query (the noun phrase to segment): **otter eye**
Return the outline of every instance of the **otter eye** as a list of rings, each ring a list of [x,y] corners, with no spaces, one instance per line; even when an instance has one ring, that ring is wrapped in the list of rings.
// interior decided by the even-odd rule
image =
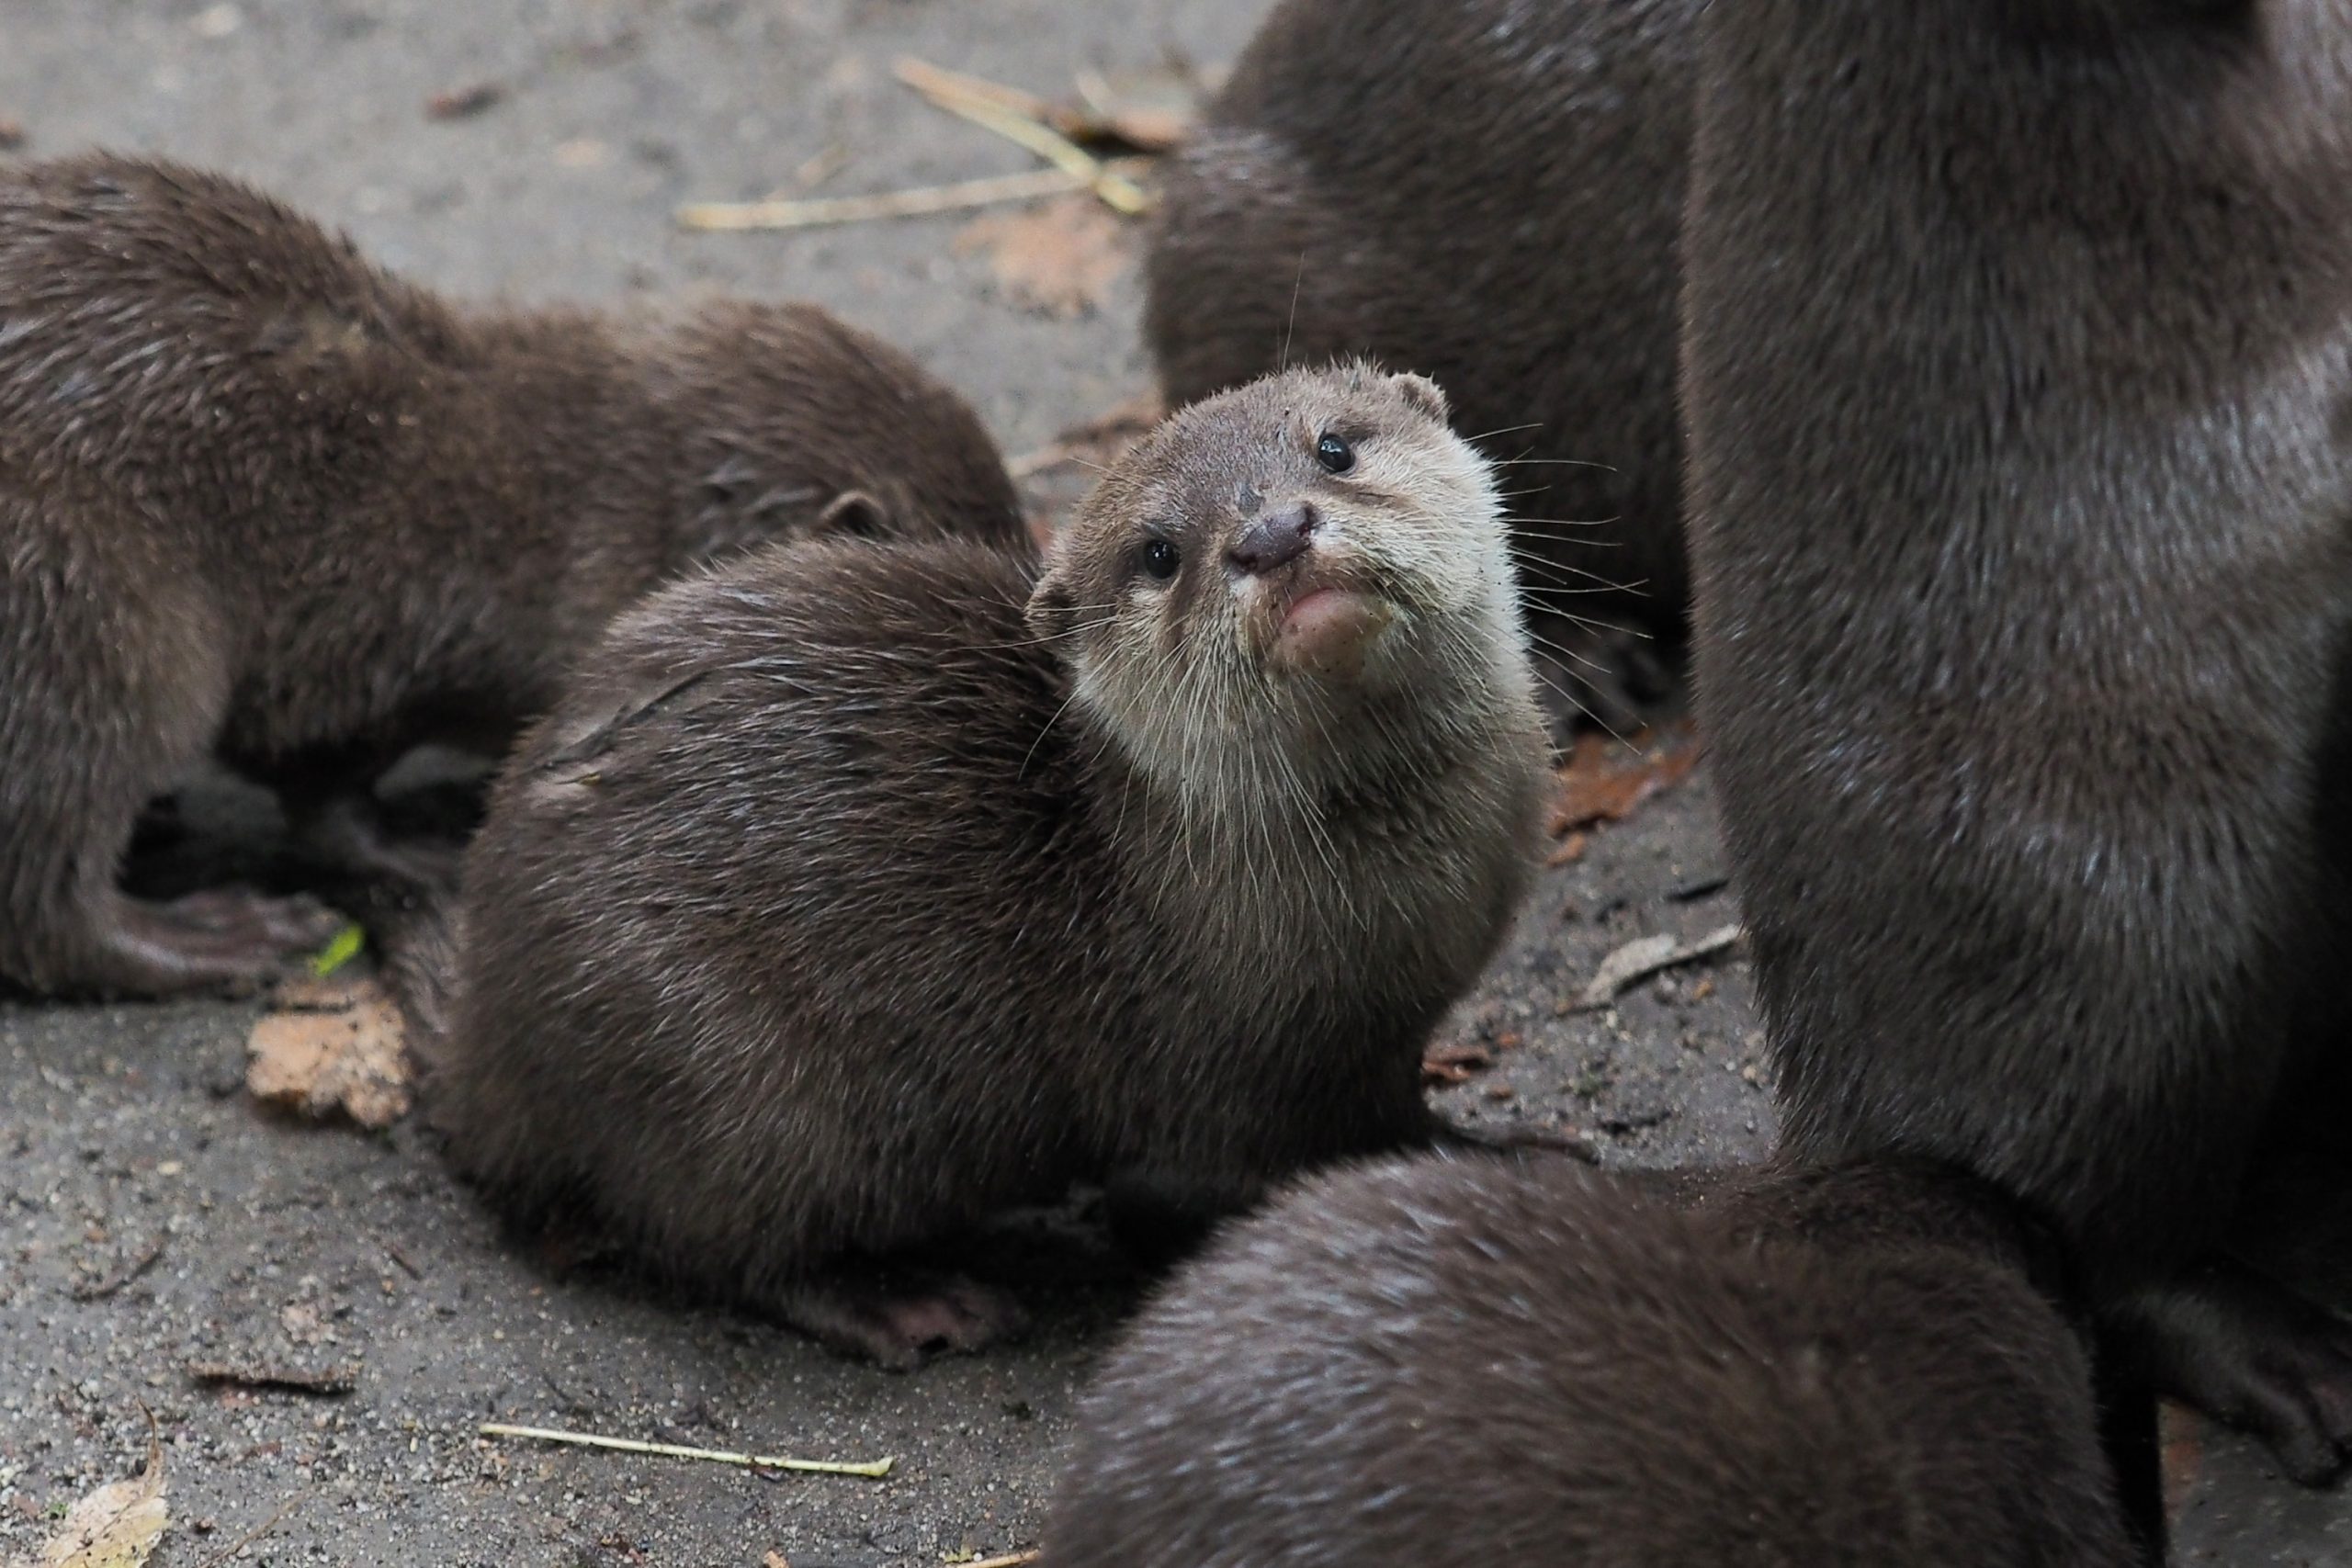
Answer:
[[[1336,475],[1347,473],[1354,465],[1355,457],[1351,444],[1339,435],[1326,432],[1316,443],[1315,455],[1321,467],[1329,473]]]
[[[1141,554],[1141,563],[1146,573],[1155,580],[1164,581],[1173,577],[1177,571],[1181,561],[1180,552],[1175,544],[1164,538],[1154,538],[1146,542]]]

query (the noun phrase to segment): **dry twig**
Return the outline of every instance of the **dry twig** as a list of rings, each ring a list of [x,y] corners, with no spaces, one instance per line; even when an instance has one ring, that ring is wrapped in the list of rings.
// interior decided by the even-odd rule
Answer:
[[[164,1256],[169,1242],[169,1232],[160,1232],[153,1241],[137,1255],[108,1276],[96,1281],[74,1287],[70,1292],[74,1300],[85,1303],[106,1299],[114,1295],[142,1276]]]
[[[1089,188],[1091,180],[1057,168],[862,196],[729,203],[692,203],[678,209],[674,220],[684,228],[704,231],[788,230],[965,210],[992,205],[1032,200]]]
[[[520,1438],[605,1450],[728,1464],[752,1469],[819,1473],[877,1479],[888,1475],[896,1461],[891,1459],[863,1462],[810,1460],[701,1449],[685,1446],[498,1423],[482,1423],[477,1429],[482,1436]]]
[[[226,1383],[244,1388],[269,1389],[326,1396],[348,1394],[356,1389],[361,1369],[356,1362],[314,1371],[272,1364],[239,1364],[218,1361],[190,1362],[186,1370],[192,1378],[203,1383]]]
[[[289,1497],[264,1522],[207,1560],[200,1568],[219,1568],[241,1551],[272,1531],[294,1510],[299,1497]]]
[[[1038,118],[1027,96],[934,67],[912,58],[902,58],[894,64],[894,73],[936,107],[971,121],[1038,155],[1071,175],[1081,178],[1106,205],[1125,215],[1136,216],[1148,209],[1150,198],[1139,186]]]

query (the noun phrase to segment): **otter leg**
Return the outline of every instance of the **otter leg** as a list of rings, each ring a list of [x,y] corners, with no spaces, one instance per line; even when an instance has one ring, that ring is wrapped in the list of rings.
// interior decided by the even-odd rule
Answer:
[[[968,1352],[1021,1333],[1027,1325],[1026,1314],[1008,1294],[956,1276],[917,1279],[865,1265],[844,1264],[821,1276],[798,1280],[764,1292],[762,1304],[780,1319],[841,1353],[869,1359],[891,1371],[912,1370],[934,1351]]]
[[[245,987],[275,971],[290,953],[325,939],[334,922],[317,905],[228,891],[161,905],[130,898],[116,884],[140,812],[209,750],[228,705],[228,639],[199,576],[148,536],[145,523],[96,511],[67,516],[57,500],[0,488],[0,667],[8,671],[8,689],[0,704],[0,977],[41,993],[150,996]]]
[[[1219,1180],[1159,1167],[1138,1167],[1116,1170],[1103,1181],[1104,1221],[1116,1246],[1137,1264],[1154,1270],[1168,1269],[1199,1249],[1221,1221],[1254,1208],[1264,1196],[1264,1182],[1238,1178]]]
[[[318,748],[265,765],[242,765],[240,769],[275,790],[297,841],[324,866],[335,872],[387,881],[430,895],[454,894],[463,851],[459,844],[395,832],[374,790],[375,782],[410,750],[405,744]]]
[[[197,991],[236,991],[251,988],[325,943],[343,924],[342,916],[308,898],[269,897],[246,889],[214,890],[160,904],[138,900],[109,887],[84,901],[76,910],[81,929],[72,933],[73,975],[55,989],[85,990],[100,994],[160,996]]]
[[[296,830],[305,847],[331,865],[360,875],[379,877],[427,893],[454,893],[464,852],[459,845],[398,834],[390,826],[380,805],[370,792],[348,791],[288,810]]]

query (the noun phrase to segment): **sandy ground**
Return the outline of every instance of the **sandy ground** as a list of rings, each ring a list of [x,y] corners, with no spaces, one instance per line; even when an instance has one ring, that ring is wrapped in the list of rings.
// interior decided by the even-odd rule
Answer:
[[[379,1134],[295,1125],[257,1111],[240,1086],[250,1006],[0,1007],[0,1551],[29,1550],[65,1502],[137,1467],[151,1410],[164,1436],[175,1525],[156,1562],[190,1568],[287,1510],[240,1560],[272,1563],[758,1564],[773,1551],[797,1567],[947,1562],[1031,1545],[1077,1388],[1140,1289],[1081,1227],[1029,1224],[971,1240],[976,1269],[1023,1292],[1039,1321],[1025,1343],[898,1377],[842,1362],[770,1325],[685,1307],[593,1267],[568,1270],[500,1235],[412,1128]],[[1015,454],[1147,389],[1130,271],[1092,314],[1054,320],[1005,299],[984,255],[955,251],[961,218],[929,219],[781,237],[687,235],[669,220],[677,201],[787,194],[858,192],[1024,169],[1027,156],[926,107],[888,76],[902,51],[1054,94],[1082,66],[1229,60],[1261,11],[1260,0],[558,0],[464,6],[428,0],[9,0],[0,19],[0,117],[22,125],[28,156],[100,143],[162,152],[249,176],[352,231],[378,258],[427,283],[467,295],[600,301],[716,288],[810,298],[895,339],[967,391]],[[1616,1163],[1751,1156],[1771,1134],[1747,975],[1736,954],[1640,985],[1613,1010],[1567,1015],[1559,1005],[1620,942],[1665,930],[1694,936],[1735,919],[1702,773],[1547,875],[1513,946],[1451,1032],[1490,1048],[1497,1066],[1441,1097],[1453,1114],[1580,1128]],[[2289,1485],[2248,1446],[2184,1422],[2176,1428],[2182,1562],[2352,1562],[2352,1506]],[[480,1440],[483,1419],[571,1427],[711,1447],[898,1461],[886,1482],[814,1480]],[[339,1398],[198,1386],[191,1361],[356,1367],[356,1389]],[[502,96],[471,118],[432,118],[428,99],[489,82]]]

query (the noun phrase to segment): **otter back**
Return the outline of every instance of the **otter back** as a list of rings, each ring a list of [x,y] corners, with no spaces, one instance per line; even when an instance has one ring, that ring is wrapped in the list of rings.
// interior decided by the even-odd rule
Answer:
[[[1279,1562],[1303,1568],[1484,1568],[1502,1562],[1571,1562],[1602,1568],[1984,1568],[2132,1563],[2101,1452],[2086,1358],[2062,1316],[2025,1280],[2013,1224],[1996,1201],[1895,1170],[1810,1177],[1799,1191],[1720,1194],[1691,1214],[1643,1201],[1627,1185],[1567,1164],[1418,1159],[1317,1179],[1226,1236],[1148,1309],[1093,1383],[1046,1532],[1044,1561],[1057,1568],[1232,1568]],[[1967,1240],[1941,1233],[1956,1213]]]

